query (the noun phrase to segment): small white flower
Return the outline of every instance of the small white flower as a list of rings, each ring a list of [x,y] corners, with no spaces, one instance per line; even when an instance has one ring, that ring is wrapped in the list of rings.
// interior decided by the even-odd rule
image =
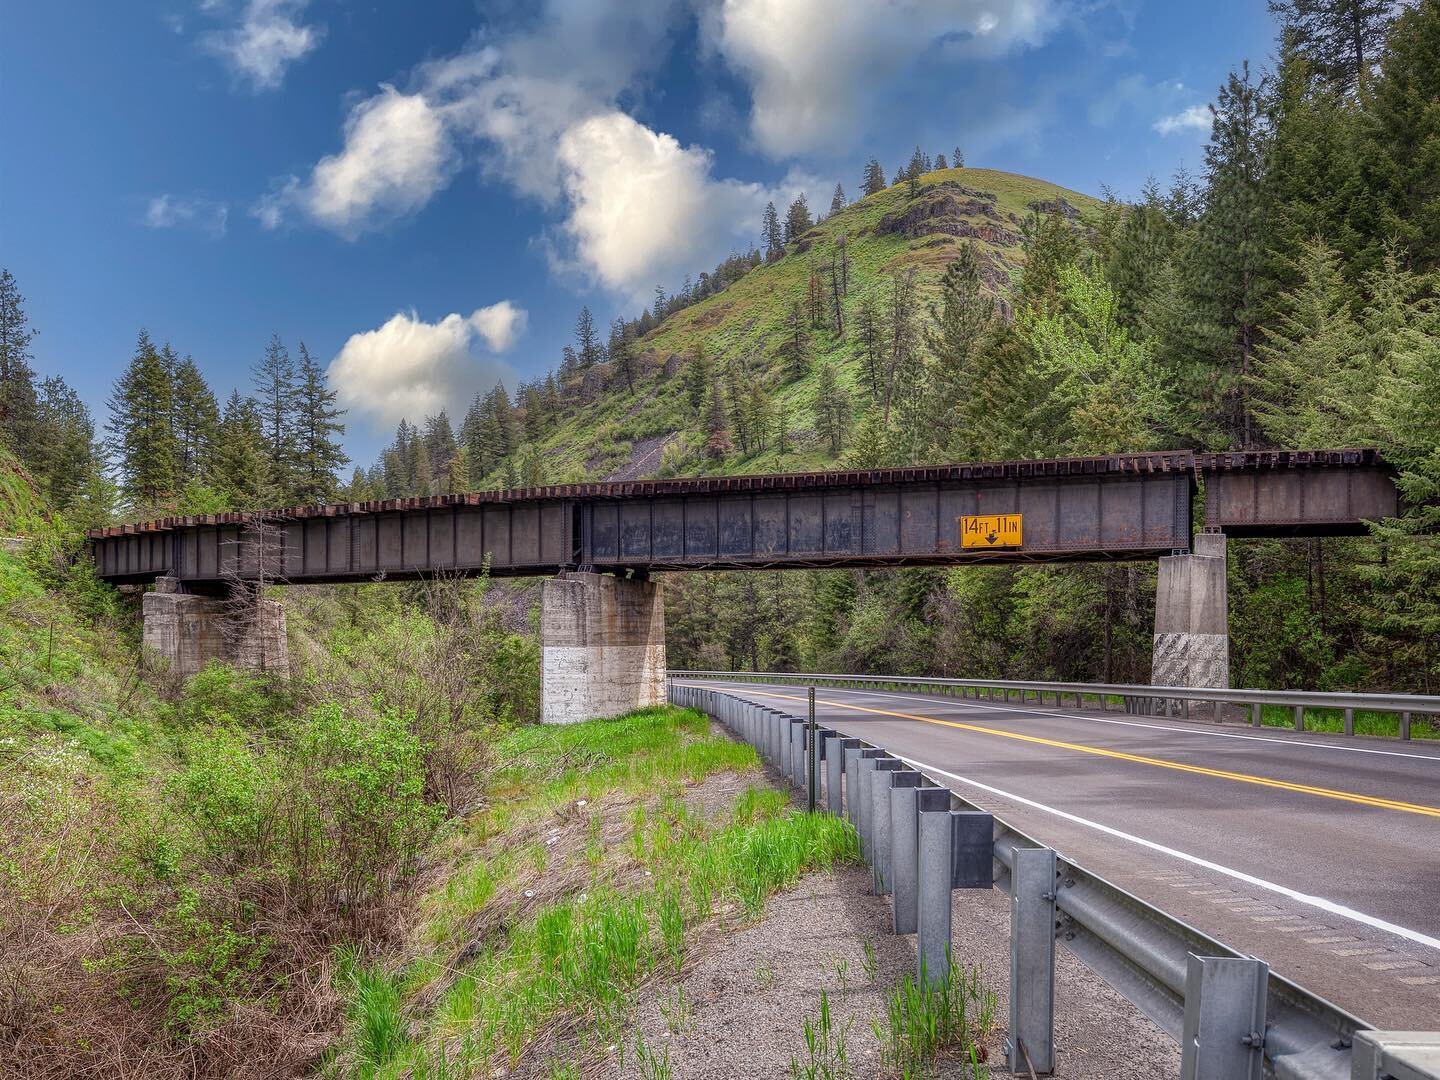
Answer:
[[[528,889],[524,891],[524,896],[527,898],[533,898],[535,894],[533,890]]]

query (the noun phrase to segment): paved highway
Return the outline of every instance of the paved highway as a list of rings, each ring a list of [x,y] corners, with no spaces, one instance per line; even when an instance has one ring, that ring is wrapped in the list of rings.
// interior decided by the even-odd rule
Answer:
[[[922,765],[966,798],[1147,901],[1217,937],[1382,1029],[1440,1028],[1440,746],[1231,727],[1031,705],[968,702],[920,694],[819,688],[816,719]],[[805,708],[805,687],[695,681],[799,715]]]

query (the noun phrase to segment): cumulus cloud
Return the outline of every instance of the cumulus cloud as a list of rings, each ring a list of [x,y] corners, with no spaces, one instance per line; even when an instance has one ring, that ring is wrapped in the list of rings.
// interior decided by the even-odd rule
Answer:
[[[725,0],[705,18],[705,40],[751,86],[750,134],[760,149],[776,158],[822,149],[845,149],[864,129],[874,90],[934,48],[945,58],[993,57],[1042,42],[1060,20],[1060,0],[888,0],[884,2],[839,4],[827,0]]]
[[[225,235],[228,219],[228,204],[199,197],[185,197],[162,193],[149,200],[143,219],[147,227],[160,229],[175,228],[191,228],[217,237]]]
[[[476,391],[513,378],[513,370],[493,354],[507,351],[524,331],[528,313],[507,299],[465,315],[453,313],[434,323],[424,321],[414,311],[397,313],[380,327],[352,335],[328,367],[328,379],[337,392],[339,405],[386,427],[406,418],[415,421],[470,398]],[[477,354],[476,346],[489,351]]]
[[[227,63],[236,74],[257,90],[272,89],[280,85],[289,66],[311,52],[319,45],[323,32],[319,26],[301,24],[300,19],[309,0],[245,0],[237,25],[205,35],[204,44]],[[215,11],[221,5],[208,1],[201,4],[202,10]]]
[[[1155,131],[1166,136],[1178,133],[1208,133],[1212,126],[1212,116],[1207,105],[1193,105],[1176,113],[1161,117],[1152,126]]]
[[[548,239],[554,265],[577,272],[631,298],[725,253],[743,236],[751,235],[769,192],[757,184],[714,176],[711,153],[646,126],[619,107],[665,54],[665,41],[680,10],[674,0],[613,0],[584,4],[553,0],[523,25],[476,40],[458,54],[420,65],[405,92],[387,86],[354,107],[345,126],[343,148],[318,162],[307,177],[292,179],[264,198],[250,211],[267,227],[276,227],[290,208],[348,238],[420,207],[449,182],[458,161],[470,156],[489,175],[564,215]]]

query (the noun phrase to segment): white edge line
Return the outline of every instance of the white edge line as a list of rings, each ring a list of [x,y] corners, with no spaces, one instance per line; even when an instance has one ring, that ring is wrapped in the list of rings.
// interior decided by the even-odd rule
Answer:
[[[1280,895],[1297,902],[1440,951],[1440,939],[1364,913],[1327,899],[1302,892],[1114,828],[916,760],[901,757],[907,764],[985,791],[1002,798],[1011,800],[1075,823]]]
[[[1068,719],[1135,727],[1202,737],[1215,737],[1260,742],[1277,746],[1302,746],[1331,750],[1407,758],[1440,764],[1439,756],[1363,747],[1227,732],[1188,729],[1181,727],[1024,708],[1020,706],[983,705],[961,699],[953,701],[942,696],[917,693],[905,693],[901,694],[823,686],[823,690],[894,700],[916,700],[931,701],[984,711],[1015,713],[1029,716]],[[789,684],[757,684],[771,689]],[[730,684],[737,687],[749,684]]]

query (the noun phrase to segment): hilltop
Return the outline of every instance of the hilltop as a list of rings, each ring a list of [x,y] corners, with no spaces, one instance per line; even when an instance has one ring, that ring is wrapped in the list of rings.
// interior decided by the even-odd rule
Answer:
[[[1092,219],[1103,204],[1097,199],[1038,179],[988,169],[954,168],[924,173],[914,191],[903,181],[846,206],[789,243],[783,258],[760,265],[723,291],[674,313],[634,343],[640,373],[631,392],[608,364],[597,365],[582,389],[583,404],[567,413],[538,446],[546,480],[625,479],[660,474],[761,472],[824,467],[836,461],[829,445],[815,434],[814,406],[822,365],[833,361],[840,384],[849,388],[857,413],[864,401],[862,363],[854,332],[808,327],[811,355],[801,371],[783,353],[791,304],[807,301],[812,275],[825,276],[843,241],[849,262],[847,294],[841,306],[850,324],[868,295],[881,304],[894,272],[915,269],[918,306],[925,318],[941,275],[965,243],[973,244],[984,282],[999,297],[1022,262],[1026,220],[1056,212],[1071,220]],[[790,444],[782,454],[771,439],[763,449],[733,452],[721,459],[705,456],[705,416],[687,398],[683,367],[701,347],[717,374],[738,366],[745,384],[762,385],[776,414],[786,413]]]

